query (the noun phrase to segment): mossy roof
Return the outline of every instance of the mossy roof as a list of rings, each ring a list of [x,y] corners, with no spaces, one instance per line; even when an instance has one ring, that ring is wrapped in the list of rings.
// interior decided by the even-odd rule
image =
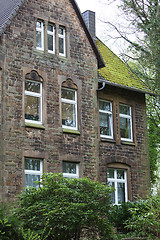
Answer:
[[[106,66],[100,69],[99,68],[100,79],[102,79],[108,83],[108,84],[117,85],[117,86],[127,88],[138,91],[152,94],[151,91],[143,81],[137,77],[125,63],[115,54],[101,41],[97,38],[96,44],[101,54],[106,65]]]

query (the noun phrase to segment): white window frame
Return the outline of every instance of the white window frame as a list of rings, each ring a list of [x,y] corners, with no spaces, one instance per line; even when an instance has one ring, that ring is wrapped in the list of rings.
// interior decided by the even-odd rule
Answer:
[[[58,40],[59,42],[59,38],[63,39],[63,46],[64,52],[62,53],[59,52],[59,55],[62,56],[66,57],[66,34],[65,27],[61,26],[59,26],[59,28],[63,28],[63,36],[61,33],[60,35],[58,31]]]
[[[71,91],[75,93],[75,100],[65,99],[67,98],[61,98],[61,103],[66,103],[70,104],[75,105],[75,116],[76,126],[74,127],[67,126],[62,124],[62,128],[70,129],[75,130],[79,129],[78,128],[78,124],[77,111],[77,90],[72,89],[68,88],[62,87],[61,91],[64,89]]]
[[[66,173],[63,172],[63,177],[70,178],[79,178],[79,163],[77,163],[73,162],[76,164],[76,174]],[[72,162],[67,162],[70,163],[74,163]],[[63,165],[65,162],[64,160]]]
[[[55,54],[55,28],[54,24],[50,23],[47,24],[50,25],[54,26],[53,27],[53,31],[49,31],[48,29],[48,25],[47,27],[47,46],[48,44],[48,35],[51,35],[53,38],[53,51],[52,51],[48,49],[48,52],[52,54]]]
[[[124,141],[128,141],[133,142],[133,134],[132,119],[132,107],[126,104],[119,104],[119,106],[122,105],[128,107],[129,107],[130,113],[130,115],[119,113],[119,117],[122,118],[131,120],[130,121],[130,130],[131,138],[125,138],[121,137],[121,140]]]
[[[115,203],[113,204],[118,205],[121,203],[118,203],[118,190],[117,183],[124,183],[125,185],[125,202],[128,202],[128,196],[127,181],[127,170],[125,169],[120,169],[116,168],[118,169],[112,168],[107,168],[109,169],[113,169],[114,171],[114,178],[109,178],[107,179],[108,183],[114,183],[115,193],[114,191],[115,197]],[[124,179],[118,179],[117,176],[117,170],[121,170],[124,171]]]
[[[103,110],[102,111],[99,107],[99,113],[103,113],[104,114],[112,116],[110,118],[110,124],[109,122],[111,129],[111,135],[106,135],[100,134],[100,137],[105,138],[113,139],[113,117],[112,106],[112,102],[100,99],[99,102],[106,102],[110,104],[110,107],[111,111]]]
[[[36,32],[40,32],[41,34],[41,43],[42,47],[37,47],[36,45],[36,49],[39,50],[44,51],[44,26],[43,21],[39,20],[37,20],[36,25]],[[40,22],[41,24],[41,28],[37,27],[37,22]],[[37,44],[37,39],[36,42]]]
[[[40,179],[43,174],[43,160],[38,158],[36,158],[36,160],[40,160],[40,171],[32,170],[30,170],[24,169],[24,174],[27,175],[25,174],[30,175],[36,175],[40,176]],[[24,160],[25,162],[25,159],[29,158],[30,159],[35,159],[31,157],[25,157]],[[25,167],[25,164],[24,165]]]
[[[42,124],[42,83],[40,82],[38,82],[40,85],[40,93],[33,92],[25,90],[25,96],[31,96],[39,98],[40,99],[39,103],[40,102],[39,110],[40,120],[38,121],[33,120],[25,119],[25,122],[37,124]],[[33,81],[31,80],[25,79],[25,81],[35,82],[37,83],[37,81]],[[25,107],[24,109],[24,115],[25,113]]]

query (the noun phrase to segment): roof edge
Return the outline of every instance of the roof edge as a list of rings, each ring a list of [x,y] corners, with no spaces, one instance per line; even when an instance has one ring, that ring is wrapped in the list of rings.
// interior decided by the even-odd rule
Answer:
[[[98,63],[98,68],[102,68],[106,66],[100,53],[97,46],[96,45],[96,44],[93,39],[87,27],[82,15],[77,3],[76,2],[75,0],[70,0],[71,3],[76,12],[79,19],[83,27],[86,34],[93,49],[96,55]]]
[[[140,89],[135,88],[121,85],[116,83],[112,83],[109,81],[105,79],[104,80],[100,79],[98,79],[98,82],[106,82],[104,83],[111,86],[118,87],[123,89],[130,90],[136,92],[143,93],[144,94],[148,94],[152,96],[157,96],[158,94],[151,92]]]

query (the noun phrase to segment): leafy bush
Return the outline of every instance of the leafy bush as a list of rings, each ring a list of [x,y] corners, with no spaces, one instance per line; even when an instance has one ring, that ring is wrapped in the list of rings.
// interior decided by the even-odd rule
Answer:
[[[5,204],[1,204],[0,207],[0,239],[5,240],[37,240],[41,238],[36,234],[32,233],[30,229],[27,229],[26,231],[21,228],[21,225],[17,218],[10,213],[11,206]]]
[[[159,239],[160,239],[160,198],[157,194],[157,196],[153,196],[149,198],[146,200],[142,200],[135,202],[131,209],[130,208],[131,218],[126,221],[126,227],[131,231],[132,231],[136,232],[137,236],[147,236],[148,238],[146,239],[149,239],[149,234],[150,235],[152,240],[155,236],[156,237]]]
[[[109,240],[113,239],[111,225],[108,219],[110,207],[110,199],[109,194],[111,191],[109,187],[98,182],[93,182],[89,179],[85,178],[79,179],[74,179],[64,178],[59,174],[48,173],[43,175],[40,183],[40,188],[37,190],[33,188],[26,189],[19,197],[19,205],[17,209],[15,209],[15,213],[20,221],[22,221],[22,227],[25,229],[31,228],[30,229],[41,235],[41,239],[64,240],[68,240],[72,239],[79,240],[82,235],[88,239],[94,239]]]
[[[126,225],[125,222],[129,219],[131,218],[131,213],[130,208],[134,206],[134,203],[130,202],[123,202],[119,205],[113,205],[111,208],[110,214],[110,218],[109,218],[114,227],[119,231],[117,232],[120,232],[125,233],[129,231],[126,229]]]
[[[0,239],[6,240],[9,239],[15,240],[19,240],[23,239],[21,234],[19,230],[18,224],[17,223],[17,219],[9,214],[9,206],[2,204],[0,206]]]

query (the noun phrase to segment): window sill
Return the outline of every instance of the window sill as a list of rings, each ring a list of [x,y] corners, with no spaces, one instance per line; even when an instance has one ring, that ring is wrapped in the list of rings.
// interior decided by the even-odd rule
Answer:
[[[135,146],[135,143],[133,142],[125,141],[121,141],[122,146],[123,145],[126,145]]]
[[[25,127],[28,127],[41,129],[45,130],[45,127],[41,124],[37,124],[25,122]]]
[[[76,130],[69,129],[63,128],[62,129],[63,134],[64,133],[68,133],[73,134],[80,135],[80,131]]]
[[[115,143],[117,142],[113,139],[107,138],[100,138],[100,141],[105,142]]]
[[[40,54],[38,55],[43,55],[44,57],[44,55],[50,58],[60,58],[58,59],[63,61],[64,59],[64,61],[68,60],[67,56],[63,56],[58,54],[49,52],[44,50],[42,50],[35,48],[36,53]]]

